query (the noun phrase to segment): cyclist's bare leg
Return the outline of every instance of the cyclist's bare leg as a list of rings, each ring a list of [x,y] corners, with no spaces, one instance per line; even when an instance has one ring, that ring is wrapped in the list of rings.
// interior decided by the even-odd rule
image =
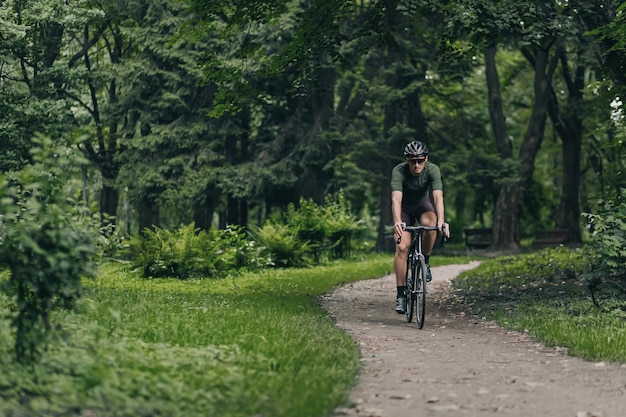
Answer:
[[[423,238],[422,249],[422,253],[426,256],[430,256],[432,252],[437,236],[437,231],[429,231],[424,233]],[[423,213],[419,219],[420,225],[425,226],[437,226],[437,218],[435,213],[429,211]]]
[[[407,260],[408,250],[410,246],[411,236],[410,232],[403,232],[401,242],[396,244],[396,249],[394,259],[394,269],[396,277],[396,286],[405,286],[405,282],[407,263],[406,265]]]

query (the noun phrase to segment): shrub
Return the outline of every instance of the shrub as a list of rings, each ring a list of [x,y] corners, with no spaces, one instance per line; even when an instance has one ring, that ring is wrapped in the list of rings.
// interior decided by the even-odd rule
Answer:
[[[314,255],[315,261],[319,260],[321,253],[329,253],[332,257],[341,258],[350,254],[351,248],[351,240],[355,232],[361,229],[361,222],[357,221],[356,217],[352,212],[341,191],[336,197],[328,196],[324,206],[319,206],[311,200],[300,199],[299,208],[295,208],[293,204],[289,204],[286,222],[295,232],[301,242],[306,242]]]
[[[49,138],[38,138],[34,141],[40,145],[33,150],[33,163],[12,179],[4,181],[2,189],[2,223],[0,227],[0,261],[10,269],[10,276],[5,288],[8,295],[13,298],[15,315],[12,323],[16,330],[16,356],[19,362],[30,362],[37,358],[52,328],[52,314],[55,309],[72,309],[75,301],[82,295],[81,278],[93,276],[92,259],[95,255],[94,237],[95,231],[90,231],[76,204],[72,204],[71,176],[80,160],[70,149],[55,146]]]
[[[307,242],[303,242],[298,238],[298,234],[291,226],[273,222],[267,222],[264,226],[255,228],[254,235],[264,255],[268,257],[268,264],[272,266],[282,267],[303,266],[306,262],[306,255],[310,252],[310,248]]]
[[[199,241],[203,238],[197,231],[193,223],[186,226],[182,226],[172,231],[159,228],[145,229],[143,235],[130,239],[129,248],[132,255],[134,266],[140,269],[143,277],[171,277],[186,278],[202,272],[209,273],[215,266],[202,257]]]
[[[201,231],[192,223],[173,230],[157,228],[145,230],[142,236],[133,237],[130,241],[127,250],[134,267],[140,270],[142,277],[172,277],[184,279],[194,277],[211,277],[220,272],[243,268],[248,269],[258,269],[268,262],[260,256],[260,252],[255,243],[249,239],[243,227],[237,226],[230,226],[223,230]]]
[[[311,200],[301,198],[299,202],[299,206],[297,209],[292,203],[288,206],[286,222],[295,233],[299,241],[307,243],[317,261],[326,244],[327,238],[325,227],[325,222],[323,209]]]
[[[228,225],[225,229],[217,232],[214,239],[213,246],[219,255],[222,267],[221,270],[240,269],[242,268],[252,270],[258,269],[267,266],[268,260],[261,255],[261,250],[256,243],[247,232],[245,227],[236,225]]]
[[[584,281],[593,292],[597,285],[604,282],[615,286],[623,293],[626,289],[626,189],[623,189],[621,194],[616,199],[602,202],[601,209],[598,214],[585,213],[588,222],[586,227],[592,232],[592,242],[585,247],[584,256],[588,262],[588,269],[581,275]]]
[[[357,220],[355,216],[351,211],[347,201],[345,199],[343,193],[339,193],[336,197],[329,196],[323,209],[324,213],[324,228],[332,249],[332,253],[335,258],[342,258],[349,255],[351,251],[351,241],[355,233],[361,229],[363,222]]]

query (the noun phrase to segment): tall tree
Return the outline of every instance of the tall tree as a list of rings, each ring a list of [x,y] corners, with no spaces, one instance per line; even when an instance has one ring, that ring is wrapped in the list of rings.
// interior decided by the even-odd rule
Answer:
[[[552,95],[553,76],[562,54],[563,48],[555,46],[563,44],[563,33],[571,29],[572,25],[564,25],[568,20],[559,6],[542,2],[533,2],[529,4],[517,4],[513,2],[474,1],[470,0],[459,10],[454,10],[452,14],[462,26],[468,29],[473,43],[484,47],[489,100],[488,100],[494,135],[499,153],[504,163],[503,167],[518,166],[502,184],[495,207],[493,225],[494,238],[492,248],[496,250],[518,251],[521,237],[519,222],[533,178],[535,159],[543,141],[548,109],[556,110]],[[496,48],[498,43],[517,46],[531,65],[534,72],[532,110],[529,116],[527,128],[520,146],[517,159],[512,158],[514,148],[508,137],[502,105],[501,93],[496,64]],[[567,226],[572,229],[574,241],[578,226],[576,206],[571,206],[572,212],[567,214],[563,211],[562,221],[575,221]],[[577,199],[578,191],[576,184],[569,181],[565,184],[567,199]],[[579,147],[565,156],[572,159],[580,152],[580,144],[570,143]],[[567,169],[577,169],[575,165]]]
[[[562,147],[562,192],[556,220],[556,227],[568,229],[567,242],[572,243],[582,243],[580,227],[580,200],[581,158],[583,131],[582,102],[585,83],[585,68],[581,54],[584,44],[582,40],[577,52],[577,62],[572,74],[567,53],[564,48],[559,48],[558,52],[561,65],[563,79],[567,88],[568,96],[565,110],[560,106],[554,88],[551,88],[548,112],[553,125],[561,139]]]

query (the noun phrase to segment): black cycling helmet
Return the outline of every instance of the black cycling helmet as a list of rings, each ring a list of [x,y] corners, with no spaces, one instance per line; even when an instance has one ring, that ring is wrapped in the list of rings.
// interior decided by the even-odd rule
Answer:
[[[406,158],[412,158],[420,156],[427,156],[429,152],[428,146],[424,143],[420,141],[414,141],[407,144],[404,149],[404,154]]]

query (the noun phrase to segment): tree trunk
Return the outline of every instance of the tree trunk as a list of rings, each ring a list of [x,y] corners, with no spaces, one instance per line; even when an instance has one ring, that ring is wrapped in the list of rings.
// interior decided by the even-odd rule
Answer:
[[[309,199],[320,205],[324,205],[329,183],[332,178],[333,173],[324,170],[327,163],[334,158],[334,150],[329,147],[323,134],[329,127],[330,121],[334,112],[334,93],[337,76],[334,66],[328,63],[328,57],[320,56],[322,62],[315,72],[314,77],[313,90],[311,94],[310,108],[311,116],[309,121],[311,128],[308,139],[311,143],[307,145],[313,148],[318,156],[319,160],[304,161],[305,169],[302,189],[304,198]]]
[[[230,225],[240,225],[244,226],[248,224],[248,207],[246,198],[236,198],[228,195],[227,202],[227,223]]]
[[[493,241],[491,246],[492,250],[511,252],[518,251],[520,238],[519,223],[520,202],[515,199],[520,198],[515,191],[514,179],[509,179],[501,188],[496,201],[492,226],[493,232]],[[500,157],[504,161],[512,157],[512,143],[508,136],[503,109],[501,93],[501,87],[496,62],[497,47],[493,45],[486,48],[484,53],[486,70],[486,79],[488,90],[488,105],[491,123]]]
[[[145,229],[153,229],[160,226],[160,219],[159,208],[157,204],[150,198],[141,198],[138,203],[139,219],[138,226],[140,235],[143,234]]]
[[[555,93],[552,91],[548,112],[555,128],[562,142],[562,163],[563,169],[561,198],[556,220],[556,227],[568,229],[567,243],[581,244],[582,240],[580,226],[580,205],[581,159],[583,124],[580,110],[583,94],[585,68],[581,64],[577,68],[573,78],[570,72],[565,51],[561,49],[560,53],[564,79],[568,89],[568,102],[565,118],[561,113]]]
[[[519,241],[520,243],[520,236],[519,221],[522,195],[520,184],[505,184],[500,190],[495,206],[493,224],[493,237],[492,244],[489,249],[504,252],[516,252],[520,250]]]
[[[194,199],[193,210],[193,216],[195,227],[207,231],[211,229],[213,221],[213,218],[219,197],[219,193],[215,188],[207,187],[203,192]]]
[[[388,226],[393,224],[392,212],[391,211],[391,195],[390,175],[386,176],[380,181],[381,195],[380,193],[379,206],[380,218],[378,226],[376,246],[376,251],[393,252],[395,246],[393,240],[388,233]],[[389,163],[384,165],[383,168],[385,171],[390,173],[395,164]]]
[[[113,228],[115,228],[119,195],[118,190],[114,187],[110,186],[105,183],[100,192],[100,211],[101,225],[105,226],[109,225]]]
[[[557,228],[564,228],[568,229],[567,243],[579,244],[582,243],[580,224],[580,209],[579,196],[581,173],[581,163],[582,129],[574,133],[562,142],[563,168],[562,194],[556,221]]]
[[[512,143],[508,136],[502,103],[501,90],[501,86],[496,64],[496,57],[497,47],[494,45],[486,48],[484,53],[485,59],[486,74],[488,93],[488,106],[492,128],[494,133],[497,148],[503,160],[512,157]]]
[[[534,82],[534,101],[532,113],[529,122],[519,153],[520,166],[518,179],[513,178],[501,188],[494,211],[493,242],[490,248],[491,250],[508,252],[520,250],[520,227],[519,222],[525,196],[533,176],[535,158],[543,140],[547,115],[547,108],[550,97],[550,81],[557,61],[548,66],[548,48],[536,48],[534,56],[528,51],[524,51],[525,55],[534,66],[535,71]]]

